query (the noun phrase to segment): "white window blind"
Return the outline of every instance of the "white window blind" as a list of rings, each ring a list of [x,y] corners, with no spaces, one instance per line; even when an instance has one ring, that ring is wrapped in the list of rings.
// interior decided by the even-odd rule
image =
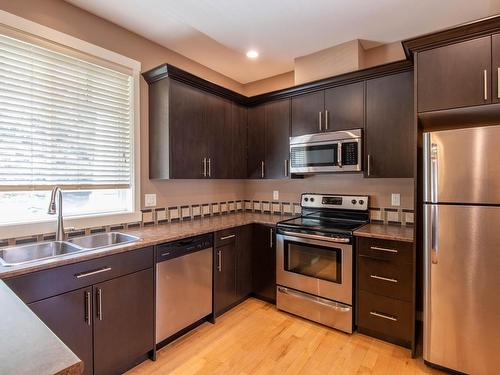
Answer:
[[[127,188],[131,186],[132,166],[133,102],[133,80],[132,75],[65,54],[55,50],[0,34],[0,190],[46,190],[55,185],[73,189],[92,188]]]

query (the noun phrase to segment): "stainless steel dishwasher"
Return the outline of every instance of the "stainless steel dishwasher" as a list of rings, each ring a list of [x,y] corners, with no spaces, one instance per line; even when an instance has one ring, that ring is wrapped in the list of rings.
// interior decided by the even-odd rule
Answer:
[[[156,265],[156,340],[157,344],[204,318],[212,313],[212,275],[213,255],[212,234],[177,241],[157,246]]]

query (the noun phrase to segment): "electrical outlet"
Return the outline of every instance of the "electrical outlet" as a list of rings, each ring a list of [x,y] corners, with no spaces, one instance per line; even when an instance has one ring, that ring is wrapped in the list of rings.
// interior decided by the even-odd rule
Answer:
[[[400,206],[400,194],[398,193],[392,193],[391,196],[391,202],[392,206]]]
[[[279,200],[279,191],[273,191],[273,200]]]
[[[151,207],[156,206],[156,194],[145,194],[145,207]]]

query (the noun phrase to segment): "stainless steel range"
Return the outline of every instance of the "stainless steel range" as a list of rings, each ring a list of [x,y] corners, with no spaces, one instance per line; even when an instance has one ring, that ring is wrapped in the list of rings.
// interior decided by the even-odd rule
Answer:
[[[301,198],[302,216],[280,222],[277,226],[277,308],[349,333],[353,331],[353,231],[368,222],[368,196],[359,196],[304,193]]]

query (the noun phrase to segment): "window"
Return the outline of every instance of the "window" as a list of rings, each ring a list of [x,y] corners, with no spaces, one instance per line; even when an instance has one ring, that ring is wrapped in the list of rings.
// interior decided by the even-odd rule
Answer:
[[[14,36],[0,28],[0,225],[48,220],[47,210],[51,188],[59,185],[63,190],[63,213],[65,217],[125,213],[135,212],[136,204],[134,189],[134,169],[135,103],[134,90],[137,80],[132,69],[55,44]]]

